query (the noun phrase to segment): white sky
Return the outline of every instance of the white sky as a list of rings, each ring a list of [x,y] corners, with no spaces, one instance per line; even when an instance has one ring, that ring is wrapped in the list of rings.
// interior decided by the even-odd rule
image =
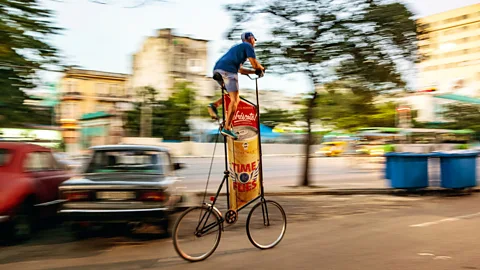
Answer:
[[[88,69],[125,73],[131,73],[131,55],[139,48],[146,36],[154,35],[156,29],[165,28],[174,28],[178,34],[210,40],[208,70],[212,69],[215,62],[230,44],[224,40],[223,36],[230,23],[230,18],[222,7],[224,4],[239,0],[168,0],[164,3],[155,3],[132,9],[123,7],[125,3],[134,3],[134,1],[110,0],[121,4],[106,5],[96,4],[86,0],[65,0],[61,1],[43,0],[47,7],[55,11],[57,24],[65,29],[62,35],[54,37],[53,42],[62,52],[65,57],[65,62],[69,64],[75,64]],[[418,16],[425,16],[480,2],[477,0],[405,0]],[[264,89],[277,89],[292,94],[310,90],[311,86],[296,73],[282,78],[274,76],[265,76],[260,83],[260,87]],[[253,82],[242,78],[240,82],[242,88],[253,88]],[[56,80],[59,75],[47,75],[44,80]],[[254,34],[256,29],[250,29]],[[261,40],[261,36],[256,37]]]

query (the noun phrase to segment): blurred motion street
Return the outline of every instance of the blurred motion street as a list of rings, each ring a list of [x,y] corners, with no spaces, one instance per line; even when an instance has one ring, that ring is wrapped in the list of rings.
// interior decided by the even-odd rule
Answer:
[[[383,188],[389,185],[384,179],[384,158],[366,157],[362,158],[348,157],[328,158],[320,157],[318,158],[311,158],[311,185],[335,188]],[[303,165],[305,158],[296,156],[268,156],[263,158],[265,188],[267,191],[285,187],[291,187],[299,185],[302,174]],[[179,161],[186,164],[186,168],[182,170],[178,171],[179,176],[184,177],[182,185],[189,190],[204,190],[210,167],[211,158],[181,158]],[[210,179],[209,191],[216,191],[223,177],[224,165],[223,157],[215,157],[212,169],[212,173]]]
[[[191,264],[176,256],[171,239],[157,239],[148,236],[150,232],[128,236],[119,232],[109,231],[99,232],[90,239],[76,241],[62,228],[46,230],[35,240],[25,244],[13,246],[0,246],[0,269],[153,269],[274,269],[371,269],[375,270],[390,269],[479,269],[478,242],[474,240],[477,233],[480,214],[480,195],[454,197],[440,197],[350,196],[305,196],[269,197],[283,204],[288,218],[287,234],[281,243],[273,249],[264,251],[258,250],[249,243],[245,233],[245,219],[248,209],[240,215],[240,219],[234,226],[226,228],[218,250],[207,261]]]
[[[0,5],[0,270],[143,269],[207,269],[444,270],[480,269],[479,241],[480,207],[479,179],[480,133],[480,6],[479,0],[260,0],[71,0],[1,0]],[[224,182],[219,198],[212,196]],[[204,260],[193,264],[185,261]]]

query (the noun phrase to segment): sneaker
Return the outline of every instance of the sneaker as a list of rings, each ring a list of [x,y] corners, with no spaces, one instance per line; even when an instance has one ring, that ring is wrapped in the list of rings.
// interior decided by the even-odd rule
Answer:
[[[217,120],[219,118],[218,114],[218,110],[217,109],[214,105],[213,103],[210,103],[207,108],[209,113],[212,118],[213,119]]]
[[[234,139],[234,140],[238,139],[238,136],[230,130],[224,129],[222,129],[221,132],[222,135],[230,137]]]

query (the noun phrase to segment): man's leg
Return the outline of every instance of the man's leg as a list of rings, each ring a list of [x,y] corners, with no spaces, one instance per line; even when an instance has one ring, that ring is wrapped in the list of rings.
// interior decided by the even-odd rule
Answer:
[[[219,107],[222,103],[222,96],[217,100],[214,102],[209,104],[208,107],[208,111],[212,119],[218,120],[218,112],[217,107]]]
[[[227,111],[228,112],[227,115],[225,123],[225,129],[230,130],[231,130],[231,123],[233,119],[233,117],[235,113],[240,99],[239,98],[239,91],[234,91],[236,92],[229,92],[229,96],[231,101],[229,104]]]
[[[223,96],[221,97],[217,100],[214,102],[213,103],[214,106],[218,108],[221,104],[222,106],[222,100]]]
[[[237,140],[238,136],[233,132],[232,125],[232,121],[234,116],[240,99],[239,98],[239,94],[238,90],[233,92],[229,92],[230,101],[229,105],[227,109],[225,124],[221,132],[222,135],[230,137]]]
[[[232,130],[232,121],[236,111],[239,102],[240,100],[239,95],[238,74],[228,73],[226,76],[225,86],[229,95],[230,103],[227,109],[227,113],[226,118],[225,125],[221,132],[223,135],[228,136],[236,140],[238,137]]]

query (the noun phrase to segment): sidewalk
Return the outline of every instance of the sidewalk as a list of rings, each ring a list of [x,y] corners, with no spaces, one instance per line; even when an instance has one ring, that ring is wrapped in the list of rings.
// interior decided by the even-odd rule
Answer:
[[[464,195],[480,192],[480,187],[476,187],[467,189],[461,189],[457,190],[432,187],[422,189],[410,190],[387,188],[339,188],[317,187],[279,187],[270,189],[265,191],[265,196],[301,196],[324,195],[396,195],[403,196],[407,195],[428,196],[449,195],[447,196]],[[203,197],[204,191],[197,190],[199,191],[192,191],[198,196]],[[208,191],[206,196],[215,196],[215,192]],[[224,197],[227,193],[223,191],[219,194]]]

